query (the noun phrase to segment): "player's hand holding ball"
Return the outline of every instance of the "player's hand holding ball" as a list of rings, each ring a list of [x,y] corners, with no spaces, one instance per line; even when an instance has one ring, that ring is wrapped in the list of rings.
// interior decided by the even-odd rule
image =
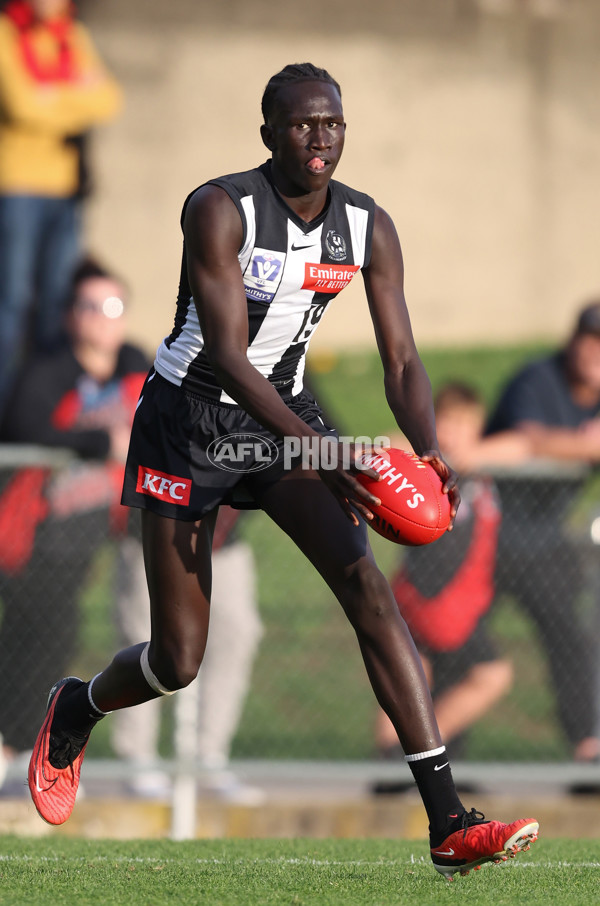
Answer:
[[[370,524],[373,518],[373,508],[380,503],[377,492],[378,482],[378,472],[366,465],[360,463],[361,457],[381,452],[382,447],[369,448],[370,452],[367,454],[363,445],[357,447],[353,444],[339,443],[333,438],[325,438],[325,444],[318,445],[317,456],[311,449],[311,457],[307,461],[319,474],[324,483],[334,495],[347,517],[358,527],[359,523],[357,512]],[[370,477],[369,487],[359,480],[359,476]]]
[[[373,529],[384,537],[401,544],[416,546],[431,543],[440,537],[450,528],[460,500],[454,474],[436,451],[429,451],[421,457],[400,449],[391,448],[375,453],[366,452],[361,458],[362,464],[377,472],[379,481],[362,472],[356,474],[360,483],[379,498],[381,502],[378,506],[368,504],[374,518],[368,522]]]

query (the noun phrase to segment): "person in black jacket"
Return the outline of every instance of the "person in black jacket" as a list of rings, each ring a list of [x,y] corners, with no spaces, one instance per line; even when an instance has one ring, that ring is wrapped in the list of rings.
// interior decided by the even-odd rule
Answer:
[[[127,299],[124,285],[91,261],[84,262],[76,274],[66,326],[65,345],[56,353],[30,362],[18,386],[2,435],[6,441],[65,448],[77,455],[73,463],[53,476],[48,469],[30,468],[13,473],[0,504],[0,592],[6,613],[0,627],[0,681],[20,692],[0,702],[0,727],[8,760],[18,752],[31,749],[43,711],[43,697],[56,669],[67,669],[79,629],[79,595],[97,548],[111,535],[117,539],[114,578],[116,628],[122,644],[134,645],[147,636],[150,618],[138,518],[119,505],[123,468],[133,414],[148,365],[143,352],[125,341]],[[240,511],[222,507],[215,537],[213,591],[218,604],[213,615],[211,638],[203,668],[198,718],[197,753],[205,784],[213,794],[229,798],[256,798],[260,791],[242,784],[228,769],[229,750],[249,684],[251,668],[262,632],[254,586],[254,565],[251,547],[235,534]],[[158,758],[159,701],[116,713],[111,736],[112,750],[138,768],[129,789],[138,796],[168,792],[168,778],[151,767]]]
[[[3,424],[2,441],[69,449],[75,457],[71,465],[54,473],[50,468],[28,467],[4,473],[0,501],[0,595],[3,613],[0,629],[0,684],[19,693],[3,697],[0,703],[0,728],[8,756],[32,748],[43,711],[43,693],[57,670],[66,669],[79,629],[79,593],[97,548],[110,533],[122,535],[127,529],[127,513],[118,503],[132,418],[148,365],[144,352],[125,341],[127,300],[125,286],[96,263],[85,260],[76,273],[66,321],[65,341],[56,352],[28,361],[16,387]]]
[[[584,625],[579,606],[586,587],[582,545],[567,532],[568,514],[582,488],[586,473],[584,468],[579,472],[502,479],[498,484],[505,516],[500,536],[497,579],[500,590],[515,597],[523,611],[535,622],[556,693],[558,717],[575,761],[600,761],[600,743],[596,697],[597,655],[592,637]],[[526,364],[506,383],[487,426],[488,438],[510,430],[528,439],[534,456],[566,463],[595,466],[600,462],[600,302],[596,300],[582,308],[567,342],[551,354]]]

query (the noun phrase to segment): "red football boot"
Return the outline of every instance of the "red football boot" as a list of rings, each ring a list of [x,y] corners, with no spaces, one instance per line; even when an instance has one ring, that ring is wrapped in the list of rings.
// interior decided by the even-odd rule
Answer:
[[[455,871],[465,876],[472,869],[478,869],[483,863],[490,862],[498,863],[514,857],[518,852],[530,849],[530,844],[538,838],[539,823],[533,819],[520,819],[508,824],[497,821],[486,821],[483,815],[473,809],[462,817],[462,828],[453,832],[437,846],[431,848],[431,855],[434,867],[450,881]]]
[[[28,776],[28,783],[34,804],[41,817],[47,822],[53,825],[60,825],[68,819],[73,809],[78,788],[82,761],[90,734],[72,733],[63,730],[52,732],[52,724],[57,706],[65,689],[83,685],[83,681],[75,677],[67,677],[54,685],[49,693],[47,713],[43,724],[35,743],[29,765]]]

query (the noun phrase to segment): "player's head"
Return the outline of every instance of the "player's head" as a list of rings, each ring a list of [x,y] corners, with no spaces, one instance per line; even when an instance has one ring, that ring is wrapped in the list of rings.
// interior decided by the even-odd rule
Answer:
[[[277,107],[277,98],[280,90],[291,85],[295,85],[305,82],[322,82],[334,86],[341,100],[341,89],[339,84],[325,69],[319,68],[310,63],[303,63],[299,64],[290,64],[286,66],[279,72],[272,76],[266,86],[262,97],[261,106],[264,122],[268,125]]]
[[[571,378],[576,382],[600,393],[600,301],[596,300],[585,306],[579,313],[574,332],[567,347],[567,361]]]
[[[125,326],[126,291],[124,283],[92,259],[86,259],[80,264],[74,275],[69,303],[67,308],[66,325],[68,336],[73,344],[83,344],[108,352],[115,352],[124,342]]]
[[[485,418],[485,407],[479,394],[472,386],[457,381],[446,383],[440,387],[434,398],[434,403],[438,439],[442,453],[449,458],[458,460],[462,452],[466,450],[480,438],[483,430]]]
[[[325,188],[334,172],[343,150],[345,129],[340,86],[327,71],[308,63],[289,65],[271,78],[265,89],[262,100],[264,123],[261,127],[262,140],[272,153],[273,171],[277,186],[284,195],[293,196],[316,192]]]

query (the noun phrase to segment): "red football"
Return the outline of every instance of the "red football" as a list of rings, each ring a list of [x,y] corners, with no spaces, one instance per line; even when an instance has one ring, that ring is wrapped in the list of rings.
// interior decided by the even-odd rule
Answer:
[[[417,455],[398,449],[386,449],[379,453],[365,453],[359,461],[381,474],[381,480],[377,481],[360,472],[357,477],[364,487],[381,500],[380,506],[369,506],[375,518],[369,523],[374,530],[384,537],[400,544],[415,546],[427,544],[439,538],[447,530],[450,520],[450,504],[448,496],[442,492],[442,481],[431,465],[422,461]]]

